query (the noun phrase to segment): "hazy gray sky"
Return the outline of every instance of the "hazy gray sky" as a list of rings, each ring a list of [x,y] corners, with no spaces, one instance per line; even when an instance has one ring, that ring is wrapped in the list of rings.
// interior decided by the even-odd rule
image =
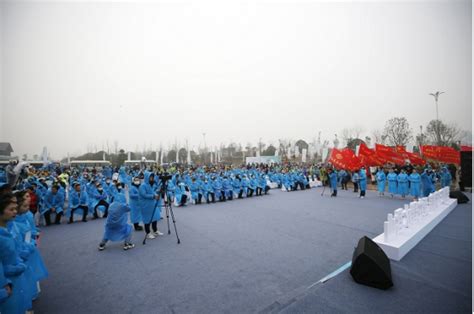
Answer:
[[[192,146],[201,145],[205,131],[207,144],[217,145],[231,141],[256,143],[259,139],[276,142],[278,138],[311,139],[321,130],[322,137],[331,139],[345,127],[363,125],[369,136],[373,129],[383,128],[386,120],[394,116],[406,116],[415,132],[435,116],[434,100],[428,93],[438,90],[447,92],[440,97],[440,118],[471,130],[472,96],[472,10],[470,1],[361,2],[334,3],[303,1],[250,1],[226,3],[196,0],[187,2],[74,2],[6,1],[1,4],[1,72],[0,141],[10,141],[17,155],[39,153],[46,145],[54,158],[85,152],[88,144],[95,144],[100,151],[108,139],[110,148],[117,139],[120,148],[128,150],[156,147],[188,139]]]

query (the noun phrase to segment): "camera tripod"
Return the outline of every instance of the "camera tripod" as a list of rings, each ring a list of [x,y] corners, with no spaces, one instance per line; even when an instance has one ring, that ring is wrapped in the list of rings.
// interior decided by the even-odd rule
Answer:
[[[170,218],[170,213],[171,215],[177,240],[177,243],[180,244],[180,239],[177,231],[176,222],[172,206],[172,200],[168,197],[167,182],[168,181],[164,181],[161,189],[160,193],[164,202],[164,205],[158,205],[159,201],[156,202],[151,218],[150,223],[150,225],[152,221],[157,207],[160,206],[161,208],[165,208],[166,214],[167,224],[168,230],[168,234],[171,234],[169,216]],[[143,241],[143,245],[147,244],[146,243],[146,234],[145,237]]]

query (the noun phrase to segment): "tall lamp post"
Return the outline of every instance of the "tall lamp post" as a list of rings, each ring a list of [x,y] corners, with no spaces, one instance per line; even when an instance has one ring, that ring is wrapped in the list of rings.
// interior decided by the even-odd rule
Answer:
[[[445,92],[436,91],[438,92],[428,94],[432,96],[433,96],[435,100],[436,108],[436,118],[437,122],[439,120],[438,109],[438,99],[441,94]]]

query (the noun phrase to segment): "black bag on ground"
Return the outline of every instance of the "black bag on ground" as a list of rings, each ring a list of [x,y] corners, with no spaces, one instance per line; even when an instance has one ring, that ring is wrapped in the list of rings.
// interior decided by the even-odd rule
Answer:
[[[358,245],[355,249],[353,255],[350,273],[355,281],[360,284],[366,285],[380,289],[387,289],[393,286],[391,272],[390,261],[386,255],[380,247],[368,237],[364,236],[359,240]]]

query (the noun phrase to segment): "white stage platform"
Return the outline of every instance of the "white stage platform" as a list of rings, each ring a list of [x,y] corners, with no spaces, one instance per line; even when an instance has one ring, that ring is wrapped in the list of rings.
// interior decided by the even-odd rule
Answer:
[[[381,234],[373,239],[383,250],[390,259],[397,261],[399,261],[414,247],[440,222],[457,206],[457,199],[449,199],[447,202],[431,212],[424,219],[423,223],[404,229],[395,237],[388,242],[384,242],[384,233]]]

